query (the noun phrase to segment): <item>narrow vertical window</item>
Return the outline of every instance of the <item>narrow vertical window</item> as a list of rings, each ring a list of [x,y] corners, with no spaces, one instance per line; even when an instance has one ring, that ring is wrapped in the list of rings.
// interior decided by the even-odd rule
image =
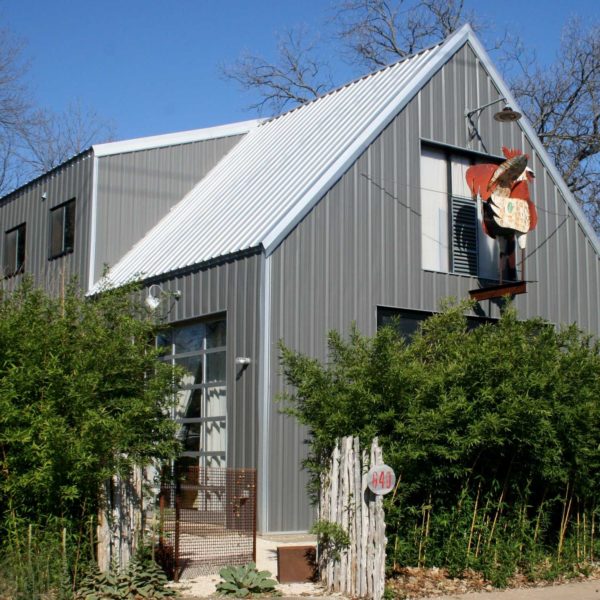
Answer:
[[[7,231],[6,230],[4,243],[3,264],[4,275],[8,277],[23,272],[25,259],[26,224],[24,223],[12,229]]]
[[[182,454],[178,462],[179,466],[226,467],[227,433],[226,343],[226,319],[217,319],[176,326],[158,335],[157,344],[165,353],[163,360],[183,368],[184,372],[182,383],[173,417],[180,426],[178,437],[182,444]]]
[[[67,202],[51,210],[50,215],[50,258],[55,258],[74,251],[74,246],[75,224],[75,199],[72,199]]]

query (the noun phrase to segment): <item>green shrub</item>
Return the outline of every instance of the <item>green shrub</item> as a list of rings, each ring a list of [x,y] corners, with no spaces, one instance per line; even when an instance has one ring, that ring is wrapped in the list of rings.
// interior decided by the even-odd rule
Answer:
[[[341,551],[349,546],[351,541],[349,536],[345,529],[340,524],[324,520],[319,520],[311,526],[310,533],[317,536],[319,547],[319,551],[335,560],[339,559]]]
[[[53,298],[27,281],[11,294],[0,294],[0,473],[0,514],[41,522],[50,517],[66,519],[75,524],[98,512],[102,484],[115,473],[126,472],[130,467],[173,455],[178,447],[174,437],[174,424],[168,416],[172,399],[173,373],[169,366],[156,360],[158,354],[151,341],[156,324],[131,288],[106,292],[92,300],[84,298],[75,286],[69,286],[60,297]]]
[[[281,346],[282,371],[295,392],[283,396],[286,411],[310,429],[309,456],[305,464],[311,474],[313,492],[318,488],[320,473],[326,468],[336,437],[358,435],[365,446],[377,435],[388,463],[402,482],[395,494],[384,497],[389,566],[408,565],[447,567],[455,576],[467,568],[477,569],[498,585],[504,584],[516,569],[537,576],[552,572],[569,573],[597,557],[600,547],[592,532],[598,523],[597,491],[600,487],[600,345],[573,326],[557,329],[540,319],[520,321],[513,309],[507,309],[499,322],[469,330],[464,314],[469,304],[449,305],[443,312],[427,319],[409,344],[392,326],[380,329],[372,339],[352,328],[346,339],[336,332],[329,333],[329,361],[325,364]]]

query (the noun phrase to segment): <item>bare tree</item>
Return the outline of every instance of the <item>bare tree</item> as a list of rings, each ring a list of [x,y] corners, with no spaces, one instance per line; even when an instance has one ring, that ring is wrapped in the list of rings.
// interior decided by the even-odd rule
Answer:
[[[479,24],[474,15],[465,11],[463,0],[341,0],[332,19],[335,38],[346,47],[349,61],[354,64],[358,61],[362,64],[361,76],[366,68],[377,68],[406,57],[427,46],[441,41],[467,21]],[[242,88],[256,93],[259,100],[248,107],[254,110],[268,108],[277,112],[294,105],[303,104],[330,90],[335,84],[329,66],[323,57],[323,45],[308,39],[306,28],[288,30],[278,38],[276,59],[272,61],[256,54],[246,53],[233,63],[220,67],[224,77],[236,81]]]
[[[304,29],[290,29],[278,38],[276,60],[272,62],[258,55],[247,53],[232,64],[222,66],[221,70],[223,77],[236,81],[245,90],[257,91],[260,99],[248,107],[260,111],[267,107],[277,113],[282,111],[290,106],[307,103],[330,89],[333,85],[328,65],[318,54],[315,42],[306,40],[306,33]]]
[[[600,233],[600,23],[594,23],[587,27],[577,20],[572,20],[565,26],[556,62],[543,68],[534,55],[525,51],[522,45],[517,45],[509,56],[510,62],[518,67],[517,75],[512,78],[511,86],[521,106],[540,139],[554,160],[567,184],[584,209],[596,230]]]
[[[49,171],[82,151],[88,149],[94,143],[110,140],[114,137],[114,127],[110,122],[102,118],[92,109],[84,107],[80,101],[73,101],[63,113],[55,113],[42,109],[35,112],[32,120],[34,124],[20,131],[20,146],[16,153],[22,166],[33,176]]]
[[[8,29],[0,29],[0,197],[30,179],[43,173],[90,146],[93,141],[105,141],[112,136],[113,128],[93,111],[76,102],[63,113],[55,114],[48,110],[37,107],[25,82],[28,66],[24,58],[23,45]]]
[[[469,21],[474,27],[478,21],[473,13],[465,11],[463,0],[422,0],[418,1],[392,0],[344,0],[339,6],[336,17],[339,23],[338,35],[350,51],[351,56],[358,59],[369,68],[377,68],[406,57],[430,45],[437,43]]]
[[[22,45],[8,29],[0,29],[0,195],[12,186],[15,176],[15,151],[20,128],[29,126],[32,105],[28,97],[28,91],[24,83],[24,77],[27,71],[27,66],[23,58]]]
[[[500,49],[503,62],[511,65],[508,78],[520,105],[597,231],[600,232],[600,26],[596,23],[586,27],[574,20],[566,25],[557,61],[543,68],[534,55],[525,51],[522,43],[505,44],[506,38],[494,44],[493,49]],[[443,39],[468,21],[476,29],[484,30],[489,27],[465,10],[463,0],[340,0],[333,21],[338,39],[346,49],[349,59],[369,69],[377,68],[410,55]],[[226,75],[242,84],[245,89],[257,92],[260,99],[251,108],[268,108],[278,111],[288,106],[308,102],[330,88],[332,79],[314,45],[304,43],[300,32],[280,39],[278,62],[273,63],[249,54],[227,70]]]

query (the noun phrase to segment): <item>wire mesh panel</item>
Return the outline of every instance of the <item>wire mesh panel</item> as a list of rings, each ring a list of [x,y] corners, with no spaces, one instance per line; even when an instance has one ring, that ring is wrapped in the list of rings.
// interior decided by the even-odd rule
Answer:
[[[163,474],[160,498],[160,534],[158,558],[166,572],[175,580],[216,572],[224,565],[241,565],[255,560],[256,520],[256,469],[208,468],[193,466],[179,469],[170,469]]]

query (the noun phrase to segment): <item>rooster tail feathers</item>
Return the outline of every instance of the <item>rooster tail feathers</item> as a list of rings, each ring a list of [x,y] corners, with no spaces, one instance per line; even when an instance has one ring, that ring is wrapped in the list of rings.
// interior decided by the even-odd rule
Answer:
[[[502,151],[505,157],[508,159],[512,158],[516,156],[521,155],[523,154],[522,150],[518,149],[510,149],[506,147],[502,146]],[[527,159],[529,159],[529,155],[525,155]]]

